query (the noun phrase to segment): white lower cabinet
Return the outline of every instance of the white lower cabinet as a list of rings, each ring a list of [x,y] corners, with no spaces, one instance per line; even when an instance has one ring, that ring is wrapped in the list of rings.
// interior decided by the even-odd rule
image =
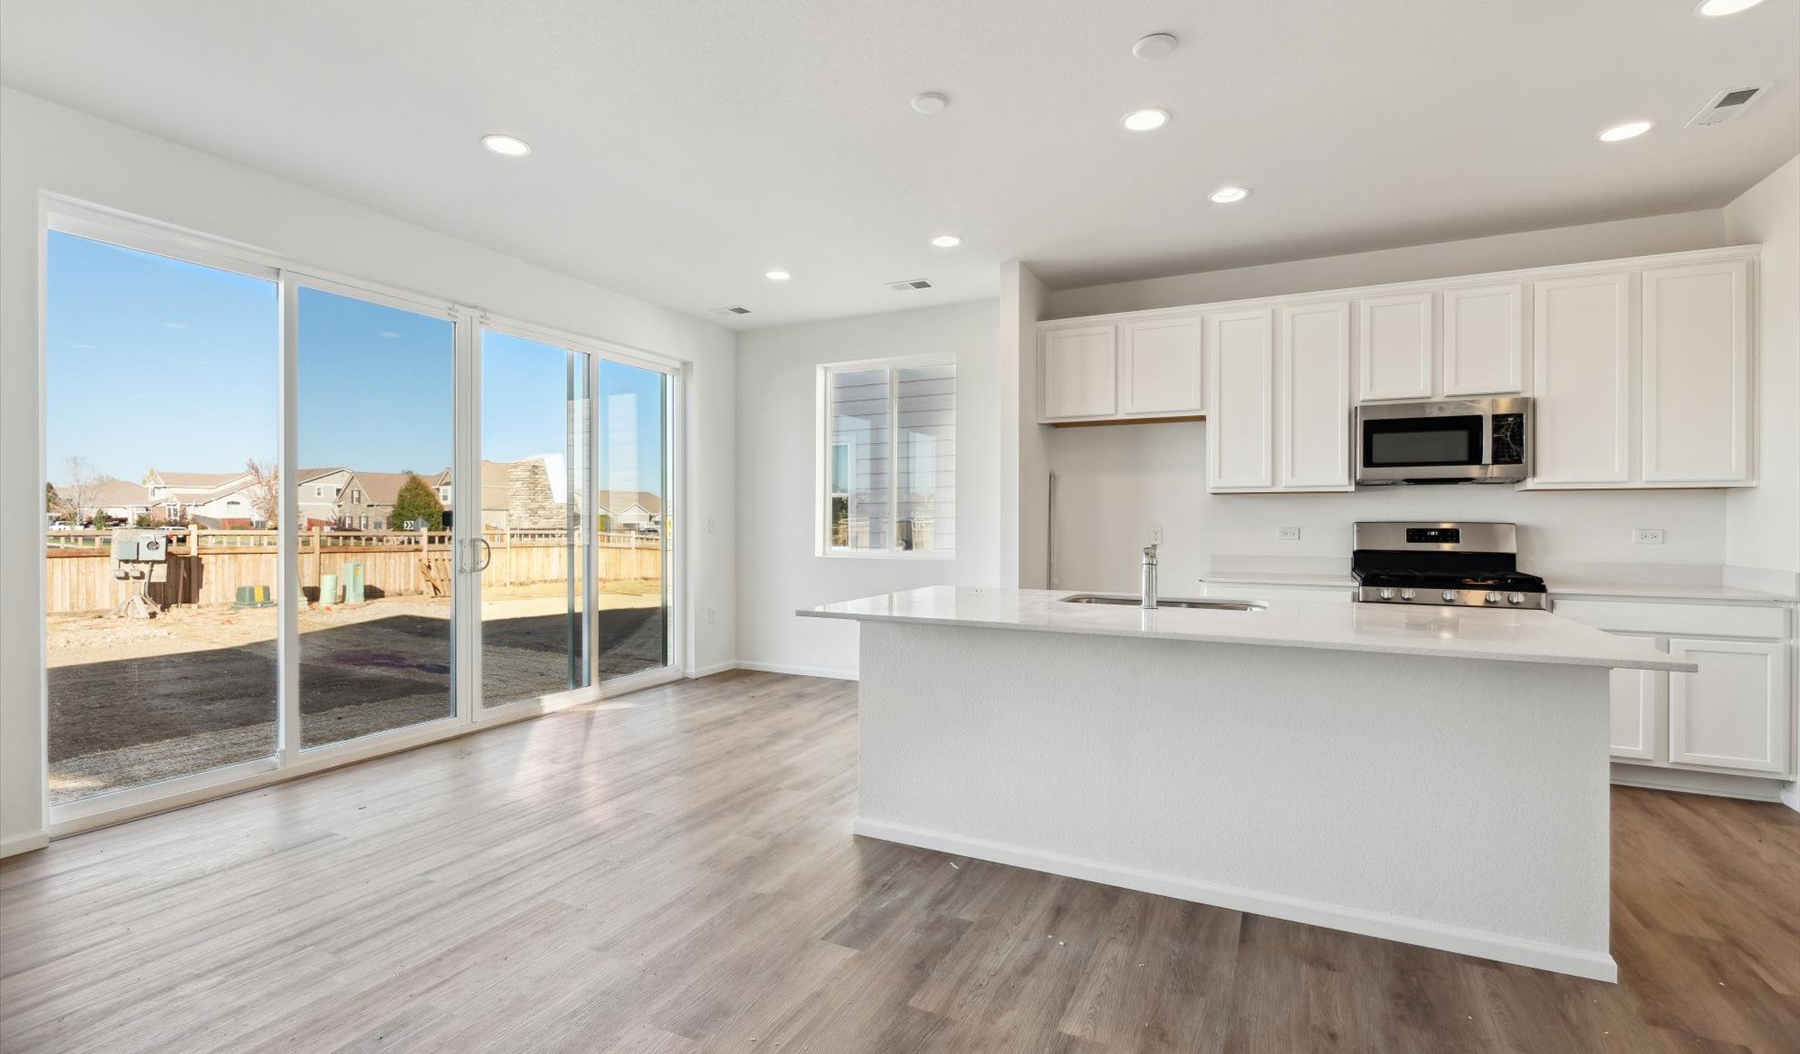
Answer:
[[[1659,747],[1663,739],[1659,732],[1667,696],[1670,675],[1665,671],[1621,670],[1611,672],[1611,690],[1610,753],[1614,758],[1650,761],[1667,761]]]
[[[1786,773],[1789,711],[1787,664],[1788,647],[1785,643],[1671,638],[1669,648],[1672,657],[1699,664],[1699,673],[1668,675],[1669,762],[1777,775]]]
[[[1652,640],[1673,659],[1697,664],[1697,673],[1617,670],[1611,674],[1611,755],[1616,761],[1667,768],[1777,777],[1790,773],[1789,743],[1794,704],[1789,671],[1793,617],[1789,608],[1771,604],[1724,604],[1559,598],[1553,608],[1558,614],[1613,633]]]

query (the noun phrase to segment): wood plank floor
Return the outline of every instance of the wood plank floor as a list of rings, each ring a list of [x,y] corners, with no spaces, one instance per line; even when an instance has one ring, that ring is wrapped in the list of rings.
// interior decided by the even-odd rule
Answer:
[[[1701,1052],[1800,1051],[1800,816],[1779,806],[1616,788],[1613,945],[1623,983],[1600,984],[851,837],[856,777],[854,685],[757,673],[732,673],[635,695],[62,841],[0,865],[0,1049],[9,1052],[670,1052],[1271,1052]]]

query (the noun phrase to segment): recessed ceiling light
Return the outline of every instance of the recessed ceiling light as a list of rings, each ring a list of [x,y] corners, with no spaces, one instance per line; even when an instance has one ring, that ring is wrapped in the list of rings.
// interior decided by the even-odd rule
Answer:
[[[1134,131],[1148,131],[1162,128],[1169,120],[1171,115],[1165,110],[1154,108],[1145,108],[1125,115],[1121,122],[1126,129]]]
[[[1178,43],[1176,36],[1165,33],[1156,33],[1144,37],[1133,44],[1132,51],[1137,58],[1144,60],[1154,60],[1164,58],[1176,50]]]
[[[1634,120],[1610,127],[1599,133],[1598,138],[1604,142],[1618,142],[1638,137],[1649,131],[1655,123],[1649,120]]]
[[[483,146],[491,152],[508,157],[524,157],[532,152],[531,146],[521,139],[510,135],[500,134],[491,134],[483,137],[481,141]]]
[[[1223,204],[1235,203],[1244,199],[1249,195],[1249,189],[1239,186],[1226,186],[1217,190],[1210,195],[1210,200],[1215,203]]]
[[[940,92],[927,92],[915,96],[911,101],[912,109],[921,114],[932,115],[942,112],[947,106],[949,101],[947,96]]]
[[[930,243],[934,246],[940,248],[953,248],[959,246],[962,242],[962,238],[954,234],[942,234],[932,238]]]
[[[774,281],[788,281],[791,277],[790,272],[780,269],[772,269],[765,272],[765,278]]]
[[[1738,13],[1760,4],[1763,0],[1703,0],[1696,8],[1697,14],[1706,17],[1721,17]]]

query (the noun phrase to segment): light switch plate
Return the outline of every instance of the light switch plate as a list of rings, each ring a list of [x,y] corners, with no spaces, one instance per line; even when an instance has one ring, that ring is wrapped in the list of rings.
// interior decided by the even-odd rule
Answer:
[[[1632,531],[1632,539],[1634,544],[1643,544],[1660,545],[1665,543],[1664,529],[1655,529],[1639,528]]]
[[[1276,534],[1277,540],[1284,541],[1299,541],[1301,534],[1301,529],[1298,527],[1276,527]]]

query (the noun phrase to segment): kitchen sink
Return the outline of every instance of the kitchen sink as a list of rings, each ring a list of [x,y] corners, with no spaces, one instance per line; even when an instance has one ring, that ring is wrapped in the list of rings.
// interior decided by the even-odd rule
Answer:
[[[1256,611],[1265,609],[1266,605],[1260,602],[1229,600],[1159,598],[1156,608],[1175,608],[1232,611]],[[1136,607],[1140,605],[1140,598],[1131,596],[1078,594],[1062,598],[1061,603],[1090,604]]]

